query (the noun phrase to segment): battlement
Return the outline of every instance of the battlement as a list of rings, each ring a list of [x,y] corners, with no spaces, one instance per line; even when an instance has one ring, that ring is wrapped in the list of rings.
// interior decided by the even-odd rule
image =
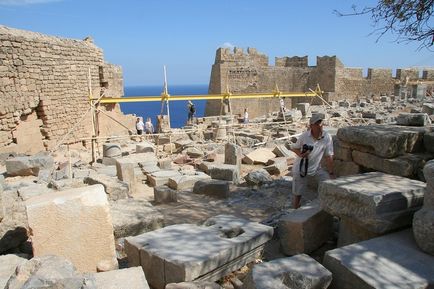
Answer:
[[[276,57],[275,60],[275,66],[278,67],[308,67],[308,56],[298,57],[299,56],[290,57],[284,56],[286,57]]]
[[[216,53],[215,64],[231,63],[236,64],[250,64],[260,66],[268,66],[268,56],[264,54],[260,53],[254,48],[247,48],[247,54],[245,54],[242,48],[235,47],[231,52],[231,48],[218,48]]]

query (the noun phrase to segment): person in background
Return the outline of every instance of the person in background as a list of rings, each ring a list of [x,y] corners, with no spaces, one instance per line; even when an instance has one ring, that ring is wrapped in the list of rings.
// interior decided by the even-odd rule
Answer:
[[[143,133],[144,128],[144,124],[141,118],[139,117],[137,117],[136,122],[136,130],[138,135],[142,135]]]
[[[245,108],[244,111],[244,115],[243,120],[244,124],[247,124],[249,121],[249,117],[247,108]]]
[[[194,121],[193,120],[195,113],[195,107],[193,103],[189,100],[188,103],[188,124],[190,124]]]
[[[285,103],[283,98],[280,98],[280,109],[282,114],[286,112],[286,110]]]
[[[145,123],[145,132],[146,134],[150,134],[154,133],[154,128],[150,117],[148,117]]]
[[[324,114],[314,114],[309,121],[309,130],[301,134],[296,143],[292,145],[291,150],[297,154],[297,158],[294,163],[292,172],[293,174],[292,191],[293,197],[292,204],[294,209],[300,208],[301,203],[301,196],[305,194],[307,190],[308,182],[311,179],[317,183],[332,178],[334,179],[333,166],[333,146],[332,137],[328,133],[323,131],[323,124]],[[327,169],[327,171],[321,167],[321,161],[324,156]]]

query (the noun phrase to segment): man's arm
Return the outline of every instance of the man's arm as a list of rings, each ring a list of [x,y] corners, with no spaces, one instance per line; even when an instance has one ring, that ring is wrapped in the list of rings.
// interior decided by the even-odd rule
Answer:
[[[333,155],[329,155],[331,156],[325,156],[325,159],[327,170],[328,171],[331,178],[333,179],[335,178],[334,171],[333,159]]]

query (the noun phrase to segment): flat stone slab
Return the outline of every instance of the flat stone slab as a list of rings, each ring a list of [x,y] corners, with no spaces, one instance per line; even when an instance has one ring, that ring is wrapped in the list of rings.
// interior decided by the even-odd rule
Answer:
[[[153,187],[157,186],[168,185],[170,177],[171,178],[177,177],[181,176],[181,173],[177,171],[173,170],[159,170],[161,171],[156,171],[148,175],[148,180],[149,184]]]
[[[95,281],[96,289],[150,289],[146,279],[143,271],[141,267],[134,267],[118,270],[114,270],[106,272],[97,273],[93,274]]]
[[[158,229],[164,227],[164,216],[151,205],[148,201],[129,198],[110,203],[110,208],[115,238],[120,238],[129,236],[133,236]]]
[[[262,250],[264,244],[273,237],[273,228],[268,226],[242,219],[229,215],[220,215],[209,219],[201,226],[190,224],[184,224],[174,225],[133,237],[125,238],[125,247],[130,267],[141,265],[150,285],[158,289],[169,283],[176,283],[198,279],[215,281],[226,274],[243,266],[255,258],[255,254]]]
[[[319,187],[319,197],[322,209],[334,216],[350,218],[371,232],[380,233],[384,233],[392,230],[410,225],[412,221],[413,214],[422,206],[425,189],[426,184],[420,181],[412,180],[407,178],[376,172],[341,177],[337,179],[322,182]]]
[[[272,261],[255,265],[246,278],[243,288],[262,289],[268,289],[301,288],[305,289],[316,288],[328,288],[332,279],[332,273],[329,271],[314,259],[305,254],[301,254],[292,257],[276,259]]]
[[[220,165],[215,165],[209,168],[208,169],[209,174],[213,180],[214,179],[225,180],[235,182],[233,183],[238,184],[240,181],[240,170],[239,166],[235,165],[223,164],[218,164]]]
[[[208,175],[202,172],[194,172],[190,174],[184,174],[182,175],[169,178],[168,185],[171,188],[177,190],[181,190],[192,189],[194,185],[197,181],[210,179],[212,178]]]
[[[195,183],[195,184],[193,188],[193,193],[198,194],[202,194],[218,198],[224,198],[228,197],[230,193],[229,182],[227,181],[209,179],[211,180],[201,180]]]
[[[413,238],[411,230],[406,230],[400,232],[391,234],[332,250],[326,252],[323,263],[326,268],[332,272],[333,276],[331,288],[346,289],[365,289],[380,288],[384,289],[407,288],[432,288],[434,285],[434,257],[423,252],[418,248]]]

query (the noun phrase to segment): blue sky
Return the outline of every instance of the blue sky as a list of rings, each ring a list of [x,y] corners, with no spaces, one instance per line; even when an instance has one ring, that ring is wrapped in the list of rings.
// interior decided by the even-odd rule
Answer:
[[[243,48],[252,47],[269,56],[270,65],[274,65],[274,57],[309,55],[309,65],[315,65],[316,56],[335,55],[348,67],[384,67],[388,68],[419,67],[434,67],[434,53],[425,49],[417,50],[419,43],[399,44],[392,42],[394,36],[390,34],[376,42],[377,36],[368,36],[374,29],[369,17],[337,17],[332,10],[351,11],[351,4],[357,2],[357,6],[372,5],[377,1],[314,0],[310,1],[270,0],[125,0],[119,1],[79,0],[0,0],[0,24],[15,28],[28,30],[68,38],[83,39],[87,36],[93,37],[95,44],[103,49],[106,61],[110,63],[122,65],[125,85],[159,85],[163,83],[163,65],[166,65],[169,86],[177,84],[208,84],[212,65],[214,61],[216,49],[223,46],[234,46]]]

